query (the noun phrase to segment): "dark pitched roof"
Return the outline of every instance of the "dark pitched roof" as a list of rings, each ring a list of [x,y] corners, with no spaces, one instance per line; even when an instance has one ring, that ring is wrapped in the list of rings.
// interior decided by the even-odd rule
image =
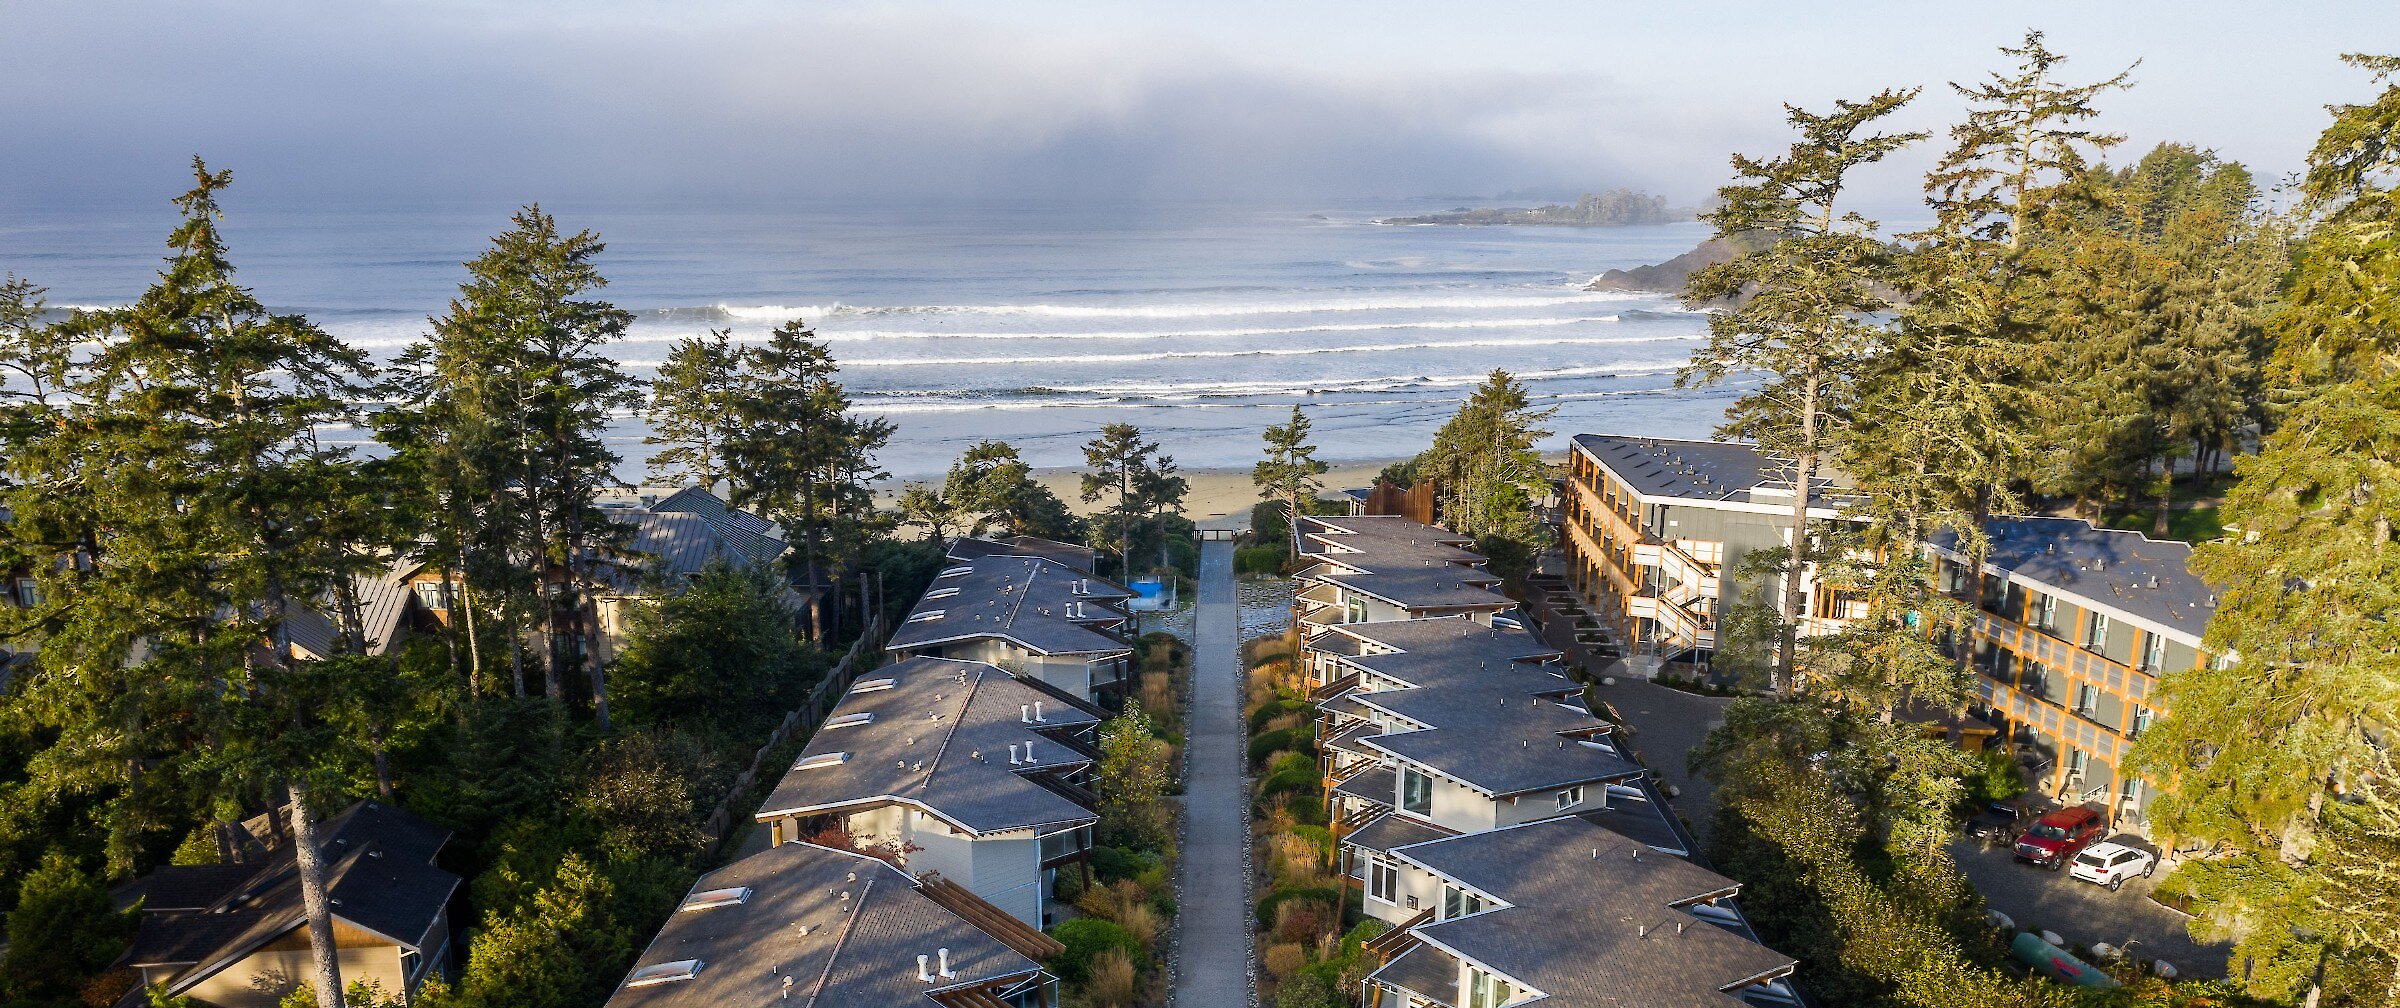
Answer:
[[[1348,745],[1396,757],[1501,797],[1580,784],[1640,777],[1644,770],[1613,750],[1585,742],[1608,735],[1609,727],[1580,706],[1544,699],[1574,692],[1575,684],[1549,666],[1525,661],[1557,654],[1521,629],[1485,627],[1462,617],[1345,625],[1330,629],[1404,651],[1344,657],[1343,662],[1410,685],[1403,688],[1354,691],[1318,706],[1338,714],[1381,713],[1383,722],[1423,726],[1347,737]]]
[[[1394,812],[1389,812],[1342,837],[1342,844],[1379,852],[1388,851],[1394,848],[1458,835],[1455,831]]]
[[[2039,517],[1997,517],[1987,522],[1984,529],[1991,548],[1986,564],[2197,638],[2215,609],[2215,596],[2205,582],[2188,568],[2192,548],[2185,543],[2153,540],[2138,532],[2101,529],[2082,519]],[[1928,538],[1933,546],[1955,554],[1960,550],[1955,533],[1942,532]]]
[[[353,577],[353,590],[359,611],[361,634],[366,643],[368,654],[384,654],[396,642],[411,597],[410,578],[426,566],[422,560],[404,556],[392,559],[382,570]],[[285,631],[292,645],[317,656],[329,656],[337,650],[338,628],[328,612],[337,611],[334,599],[327,597],[308,608],[295,608],[285,620]]]
[[[694,959],[702,964],[689,979],[619,988],[606,1004],[614,1008],[685,1006],[700,1008],[788,1004],[798,1008],[932,1004],[937,991],[1037,977],[1040,965],[924,894],[906,873],[874,858],[798,842],[772,847],[704,876],[693,886],[692,895],[747,889],[746,899],[705,908],[677,909],[634,963],[628,982],[647,968]],[[918,980],[917,956],[937,957],[946,948],[952,976],[929,983]]]
[[[1301,572],[1302,581],[1326,581],[1411,609],[1507,609],[1515,604],[1492,589],[1501,580],[1483,567],[1484,558],[1466,548],[1472,540],[1439,528],[1392,516],[1330,517],[1301,517],[1303,552],[1317,561]]]
[[[1003,637],[1040,654],[1122,653],[1131,646],[1107,630],[1127,618],[1118,605],[1133,594],[1120,585],[1041,558],[1021,556],[991,556],[956,562],[941,573],[886,641],[888,650],[907,651],[948,642]]]
[[[1495,910],[1416,927],[1416,937],[1550,995],[1543,1003],[1564,1008],[1635,1005],[1663,1008],[1732,1008],[1743,1003],[1725,991],[1788,973],[1795,961],[1676,907],[1731,893],[1736,883],[1682,859],[1663,855],[1636,856],[1642,844],[1575,816],[1410,845],[1394,855],[1509,905]],[[1398,977],[1379,971],[1376,978],[1390,982]]]
[[[161,868],[143,888],[158,901],[148,904],[127,961],[135,965],[188,966],[168,982],[175,991],[206,978],[209,967],[221,966],[301,925],[303,919],[294,857],[288,842],[253,865]],[[461,879],[432,864],[450,832],[390,806],[366,800],[319,824],[318,833],[327,862],[328,889],[336,918],[414,948],[445,907]],[[207,904],[190,905],[213,892]],[[245,874],[232,879],[236,866]]]
[[[1779,460],[1754,444],[1605,434],[1580,434],[1571,439],[1575,448],[1600,462],[1635,491],[1646,497],[1753,503],[1778,502],[1790,506],[1790,485]],[[1847,502],[1841,493],[1852,483],[1846,475],[1827,469],[1812,479],[1812,506],[1838,507]]]
[[[957,560],[974,560],[992,556],[1025,556],[1036,557],[1066,566],[1086,575],[1095,573],[1097,552],[1091,548],[1031,536],[1008,535],[1004,536],[954,536],[947,544],[947,557]]]
[[[1414,992],[1438,1004],[1454,1008],[1465,1003],[1459,988],[1461,969],[1457,958],[1438,948],[1419,944],[1410,948],[1374,973],[1376,979]]]
[[[1046,733],[1085,729],[1101,720],[1088,708],[1060,703],[1059,698],[986,663],[919,657],[865,673],[836,707],[757,814],[764,819],[887,801],[906,801],[977,834],[1094,821],[1093,811],[1025,775],[1076,769],[1090,760]],[[1011,745],[1032,745],[1033,762],[1012,767],[1008,761]],[[1043,702],[1043,723],[1031,725],[1022,720],[1035,702]],[[847,753],[843,762],[811,767],[811,758]],[[861,692],[860,686],[889,679],[892,687]],[[864,723],[836,726],[840,718],[869,715]]]
[[[710,524],[720,539],[722,547],[749,565],[762,566],[782,555],[788,547],[777,535],[777,526],[762,517],[736,509],[706,490],[695,486],[682,489],[650,506],[648,510],[658,514],[687,513],[697,515]]]

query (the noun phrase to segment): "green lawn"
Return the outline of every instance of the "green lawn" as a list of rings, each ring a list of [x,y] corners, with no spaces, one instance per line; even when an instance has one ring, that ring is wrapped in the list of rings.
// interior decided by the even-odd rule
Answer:
[[[2223,537],[2223,532],[2217,506],[2205,506],[2171,511],[2169,519],[2169,538],[2191,543],[2209,542]],[[2109,527],[2143,532],[2147,534],[2151,532],[2155,509],[2142,509],[2131,513],[2108,523]]]

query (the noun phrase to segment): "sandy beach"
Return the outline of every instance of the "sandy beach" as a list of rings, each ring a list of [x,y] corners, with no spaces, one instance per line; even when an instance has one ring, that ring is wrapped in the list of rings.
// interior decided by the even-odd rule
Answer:
[[[1195,522],[1247,512],[1261,498],[1248,468],[1182,469],[1181,474],[1190,485],[1184,509]],[[1093,514],[1107,502],[1088,504],[1080,501],[1081,468],[1037,468],[1031,475],[1080,514]],[[1393,460],[1335,463],[1323,479],[1328,492],[1371,485],[1376,475]],[[901,480],[884,483],[876,494],[878,506],[890,507],[906,483]]]

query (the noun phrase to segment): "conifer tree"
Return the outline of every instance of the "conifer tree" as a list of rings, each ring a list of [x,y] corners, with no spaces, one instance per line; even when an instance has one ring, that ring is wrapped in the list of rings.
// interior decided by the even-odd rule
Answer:
[[[2299,999],[2322,961],[2328,984],[2359,977],[2357,996],[2400,995],[2400,947],[2393,946],[2396,880],[2387,868],[2357,873],[2348,852],[2377,849],[2351,834],[2389,827],[2369,813],[2399,769],[2381,738],[2400,722],[2400,627],[2390,617],[2400,606],[2393,515],[2400,507],[2400,216],[2400,57],[2351,57],[2385,86],[2372,104],[2340,106],[2310,155],[2302,208],[2314,222],[2276,323],[2273,376],[2292,398],[2258,455],[2240,459],[2222,517],[2237,533],[2195,549],[2193,568],[2220,589],[2204,642],[2221,659],[2166,678],[2158,704],[2169,712],[2138,739],[2127,765],[2162,786],[2147,809],[2154,827],[2169,835],[2224,844],[2225,862],[2253,865],[2256,870],[2196,875],[2214,919],[2234,926],[2238,952],[2265,965],[2250,985],[2260,995]],[[2314,895],[2343,892],[2338,905],[2319,904]],[[2295,934],[2321,936],[2321,942],[2294,942]]]
[[[55,607],[40,620],[42,655],[23,693],[28,711],[58,735],[30,769],[53,784],[79,790],[113,783],[120,814],[141,814],[143,784],[182,779],[201,803],[226,811],[277,792],[289,817],[311,959],[307,980],[323,1005],[341,1004],[325,871],[313,834],[325,751],[290,744],[318,729],[305,685],[315,665],[296,659],[288,627],[293,616],[357,574],[367,549],[345,538],[376,527],[355,462],[316,439],[319,428],[353,419],[369,370],[364,358],[300,316],[273,313],[234,279],[216,196],[232,178],[193,159],[194,187],[175,200],[183,215],[160,279],[129,307],[77,314],[54,334],[19,343],[9,354],[48,377],[9,411],[12,524],[22,552],[59,560],[35,566]],[[130,850],[118,849],[111,864],[131,868]]]
[[[1806,513],[1821,469],[1842,443],[1840,427],[1854,399],[1858,374],[1876,339],[1876,326],[1866,317],[1886,307],[1879,290],[1896,278],[1888,247],[1874,236],[1875,225],[1840,202],[1851,173],[1924,135],[1865,132],[1917,95],[1910,91],[1884,91],[1862,102],[1840,101],[1833,113],[1822,115],[1787,106],[1789,120],[1800,136],[1783,156],[1761,160],[1736,154],[1732,162],[1739,179],[1718,191],[1723,205],[1705,217],[1727,241],[1746,236],[1770,240],[1763,248],[1694,273],[1683,295],[1694,306],[1740,298],[1737,307],[1709,315],[1710,339],[1677,375],[1679,387],[1715,385],[1740,372],[1762,372],[1764,385],[1735,399],[1720,434],[1753,439],[1785,462],[1793,493],[1788,564],[1778,605],[1786,639],[1779,651],[1775,689],[1792,675],[1799,611],[1809,547]]]
[[[447,499],[433,509],[459,550],[470,608],[478,597],[498,598],[516,695],[528,692],[522,638],[529,633],[540,639],[544,696],[564,700],[567,664],[581,658],[591,679],[596,714],[607,722],[604,673],[576,641],[596,620],[590,593],[596,557],[624,543],[629,531],[599,511],[598,492],[613,483],[617,457],[602,437],[611,412],[639,405],[638,391],[603,348],[623,336],[632,315],[591,295],[607,283],[595,264],[605,245],[589,231],[566,234],[537,205],[519,211],[486,252],[466,265],[469,276],[445,314],[433,320],[433,336],[402,361],[410,370],[407,408],[421,417],[401,430],[399,445],[447,474],[436,488]]]
[[[968,448],[947,472],[940,494],[964,515],[975,515],[968,534],[979,535],[996,528],[1011,534],[1036,536],[1059,541],[1073,541],[1082,537],[1077,520],[1055,493],[1034,479],[1014,447],[1005,442],[984,440]]]
[[[1083,448],[1088,468],[1081,481],[1081,499],[1089,504],[1113,493],[1110,522],[1115,526],[1121,575],[1130,577],[1134,569],[1132,555],[1133,527],[1137,518],[1181,500],[1184,481],[1173,473],[1172,461],[1158,454],[1159,444],[1145,440],[1139,428],[1129,423],[1110,423]]]
[[[928,484],[909,483],[903,489],[893,505],[905,522],[925,526],[929,539],[937,543],[947,539],[950,528],[958,519],[958,510],[938,489]]]
[[[1533,511],[1533,497],[1547,482],[1537,445],[1551,434],[1540,426],[1556,413],[1556,408],[1535,408],[1527,388],[1504,370],[1495,370],[1436,433],[1431,446],[1417,460],[1417,477],[1438,482],[1442,521],[1454,532],[1472,537],[1497,570],[1513,575],[1525,571],[1544,543],[1545,530]]]
[[[1330,469],[1329,464],[1315,458],[1316,447],[1310,442],[1311,424],[1296,404],[1287,423],[1267,427],[1263,434],[1267,456],[1253,467],[1253,481],[1267,500],[1283,502],[1287,521],[1292,531],[1294,553],[1298,552],[1299,534],[1297,518],[1306,513],[1307,503],[1325,489],[1321,477]]]
[[[727,474],[726,451],[735,431],[733,406],[741,354],[732,346],[730,330],[714,330],[705,335],[686,338],[673,344],[657,370],[645,414],[651,430],[643,443],[665,446],[647,460],[651,478],[678,482],[689,481],[713,493]]]

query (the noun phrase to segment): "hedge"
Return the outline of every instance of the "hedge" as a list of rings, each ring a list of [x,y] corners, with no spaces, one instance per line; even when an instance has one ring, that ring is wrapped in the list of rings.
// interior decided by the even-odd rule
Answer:
[[[1276,912],[1282,903],[1293,900],[1312,899],[1323,901],[1328,907],[1337,906],[1343,899],[1340,890],[1332,887],[1307,887],[1299,888],[1277,889],[1260,900],[1257,910],[1258,927],[1263,928],[1273,925]]]

